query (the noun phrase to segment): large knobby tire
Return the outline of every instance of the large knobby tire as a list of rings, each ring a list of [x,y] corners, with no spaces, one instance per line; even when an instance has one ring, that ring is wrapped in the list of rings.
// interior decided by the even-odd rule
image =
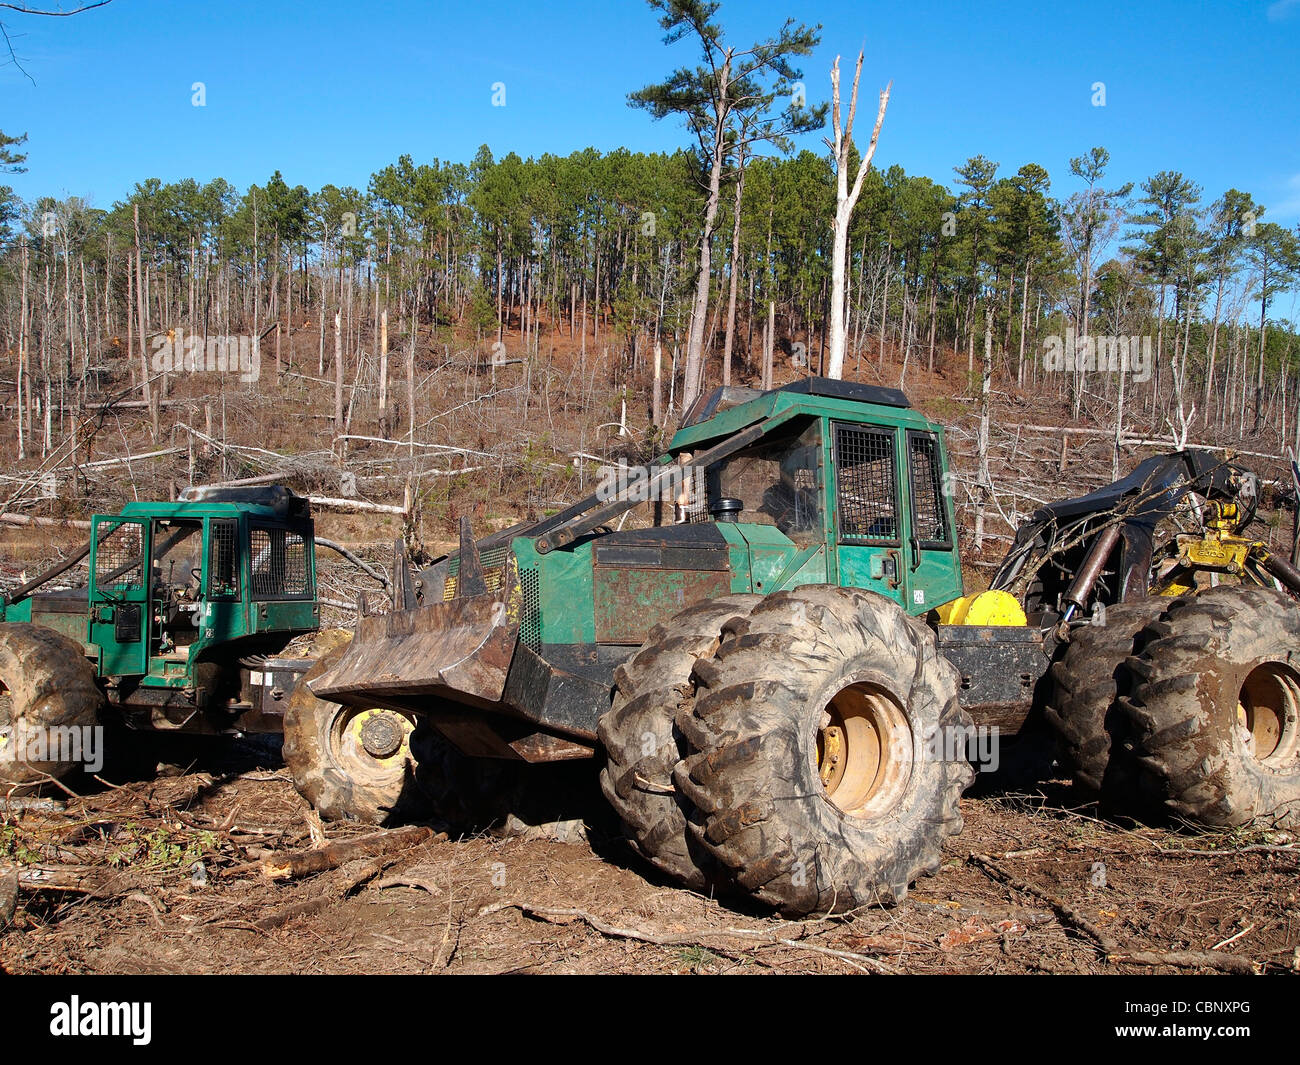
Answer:
[[[1144,650],[1127,664],[1137,682],[1134,694],[1116,701],[1128,722],[1146,796],[1166,815],[1214,827],[1229,827],[1255,823],[1292,828],[1300,826],[1300,606],[1285,594],[1269,589],[1234,586],[1213,588],[1174,601],[1161,619],[1149,625]]]
[[[902,901],[912,880],[939,867],[943,842],[963,827],[957,799],[975,775],[965,757],[970,720],[958,704],[959,672],[938,653],[933,633],[890,600],[873,592],[824,586],[809,586],[771,595],[744,619],[728,627],[717,653],[695,665],[696,698],[678,714],[678,726],[692,752],[673,774],[678,787],[698,811],[690,830],[751,896],[792,916]]]
[[[289,699],[284,716],[283,758],[301,795],[326,819],[355,821],[379,825],[388,824],[419,809],[420,795],[410,741],[416,722],[415,715],[382,708],[362,709],[317,698],[310,689],[310,682],[334,666],[347,648],[345,644],[326,653],[297,683]]]
[[[602,792],[621,819],[626,836],[636,851],[657,867],[698,892],[721,886],[719,867],[686,829],[692,809],[673,784],[673,770],[685,752],[675,725],[676,713],[692,699],[691,671],[699,658],[711,656],[718,648],[724,626],[746,616],[762,599],[760,595],[738,594],[698,603],[651,630],[640,651],[616,670],[613,708],[600,719],[598,733],[607,757],[599,778]]]
[[[84,763],[71,760],[28,760],[31,753],[53,753],[72,733],[55,731],[95,727],[103,697],[96,683],[95,671],[78,643],[46,627],[25,623],[0,623],[0,793],[34,792],[50,779],[61,780]],[[84,734],[76,739],[79,744],[84,741]]]
[[[1057,737],[1059,761],[1081,793],[1095,799],[1106,793],[1125,791],[1124,781],[1131,776],[1125,772],[1124,759],[1111,737],[1117,726],[1113,706],[1118,695],[1127,694],[1126,662],[1131,655],[1142,652],[1145,627],[1162,615],[1172,600],[1155,597],[1107,607],[1103,624],[1094,623],[1074,628],[1064,656],[1051,667],[1052,695],[1043,716]],[[1116,749],[1118,759],[1112,767],[1111,749]]]

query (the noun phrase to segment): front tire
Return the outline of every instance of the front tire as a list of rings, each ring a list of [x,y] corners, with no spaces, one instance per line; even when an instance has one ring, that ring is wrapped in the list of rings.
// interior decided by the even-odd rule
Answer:
[[[616,685],[612,709],[601,718],[598,733],[607,758],[599,778],[602,792],[621,819],[627,839],[642,857],[695,891],[719,886],[720,868],[686,831],[691,808],[673,784],[673,771],[684,752],[675,725],[676,712],[692,698],[691,671],[696,662],[717,650],[724,626],[746,616],[763,598],[759,595],[739,594],[697,604],[652,629],[640,651],[615,671]]]
[[[731,626],[716,655],[696,665],[697,698],[677,716],[680,729],[692,752],[674,772],[677,786],[699,811],[692,828],[699,842],[757,899],[791,916],[901,902],[913,880],[938,868],[944,841],[963,827],[957,799],[975,775],[964,755],[971,721],[958,705],[958,671],[938,654],[934,635],[890,600],[871,592],[826,586],[807,586],[767,597],[746,619]]]

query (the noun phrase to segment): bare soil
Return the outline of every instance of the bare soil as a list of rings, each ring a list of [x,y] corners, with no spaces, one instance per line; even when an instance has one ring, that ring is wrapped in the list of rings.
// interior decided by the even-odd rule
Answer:
[[[1263,831],[1207,836],[1104,822],[1090,807],[1075,808],[1064,785],[1053,781],[1016,794],[991,792],[962,800],[966,830],[949,844],[941,871],[918,882],[903,905],[795,922],[678,889],[638,862],[608,825],[592,778],[587,831],[568,840],[437,835],[379,870],[360,861],[301,880],[269,882],[256,861],[273,850],[307,848],[319,829],[280,764],[274,744],[243,742],[230,749],[208,748],[200,764],[162,765],[152,779],[114,786],[84,780],[53,809],[0,807],[0,865],[76,867],[86,875],[82,891],[22,889],[9,927],[0,932],[0,971],[15,973],[828,973],[847,972],[952,973],[1249,971],[1278,972],[1300,969],[1300,848],[1289,833]],[[323,835],[332,842],[367,835],[370,827],[326,824]],[[314,913],[283,919],[298,903],[314,903]]]

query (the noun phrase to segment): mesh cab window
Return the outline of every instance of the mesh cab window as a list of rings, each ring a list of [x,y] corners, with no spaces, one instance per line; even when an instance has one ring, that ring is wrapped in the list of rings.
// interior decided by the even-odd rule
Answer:
[[[135,521],[124,521],[119,523],[101,522],[98,528],[99,538],[97,546],[95,584],[105,590],[125,591],[143,588],[143,524]]]
[[[837,423],[834,428],[837,497],[839,514],[839,534],[841,541],[898,544],[899,540],[893,431]]]
[[[306,542],[301,535],[290,530],[271,528],[253,528],[250,533],[251,573],[251,588],[253,600],[266,600],[308,598],[311,594]]]
[[[909,465],[913,514],[913,534],[923,547],[946,548],[951,546],[944,502],[937,439],[933,434],[908,432]]]

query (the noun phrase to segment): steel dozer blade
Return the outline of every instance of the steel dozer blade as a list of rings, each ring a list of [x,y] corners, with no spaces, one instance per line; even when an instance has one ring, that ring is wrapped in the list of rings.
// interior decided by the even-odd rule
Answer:
[[[357,705],[394,705],[420,709],[429,697],[482,706],[500,703],[519,636],[521,596],[517,575],[512,564],[505,568],[496,591],[432,603],[360,620],[350,646],[333,669],[312,681],[311,690],[320,698]]]

